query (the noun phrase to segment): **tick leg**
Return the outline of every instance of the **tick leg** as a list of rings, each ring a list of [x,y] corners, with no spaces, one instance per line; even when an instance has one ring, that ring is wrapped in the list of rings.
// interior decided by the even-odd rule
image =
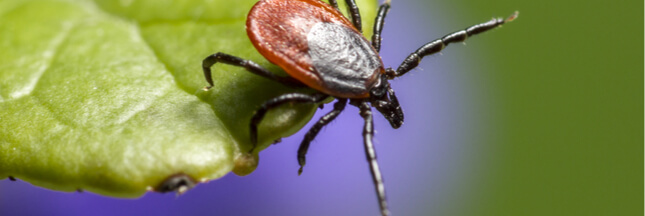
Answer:
[[[329,4],[334,8],[340,12],[340,10],[338,4],[336,0],[329,0]]]
[[[334,120],[344,109],[348,100],[340,97],[334,105],[334,109],[319,119],[310,129],[305,136],[299,147],[297,157],[300,167],[298,171],[298,175],[300,175],[306,162],[306,158],[305,157],[311,142],[317,135],[322,128]]]
[[[368,103],[363,101],[358,106],[360,110],[360,114],[363,118],[365,122],[363,131],[364,145],[366,156],[369,164],[372,177],[377,195],[381,213],[383,216],[390,215],[387,205],[385,193],[385,188],[382,176],[377,162],[375,149],[372,140],[374,133],[373,121],[371,109]]]
[[[346,4],[348,7],[352,21],[357,30],[362,33],[362,25],[360,12],[358,7],[354,0],[345,0]]]
[[[361,33],[362,31],[361,17],[360,14],[359,9],[354,0],[345,0],[346,4],[348,7],[353,24]],[[329,4],[333,7],[340,12],[340,10],[338,4],[336,0],[329,0]],[[388,2],[391,0],[387,0]]]
[[[372,44],[374,48],[375,48],[377,52],[380,52],[381,40],[382,40],[381,35],[383,29],[384,21],[385,18],[390,8],[390,0],[386,0],[379,8],[377,16],[374,23],[372,40]]]
[[[210,67],[217,63],[222,63],[236,66],[243,67],[248,71],[261,76],[281,83],[289,86],[296,87],[303,87],[304,85],[296,79],[289,77],[284,77],[278,76],[267,70],[263,68],[259,65],[257,63],[224,53],[218,52],[207,57],[203,60],[202,65],[203,70],[205,78],[209,84],[208,89],[214,86]]]
[[[499,18],[495,18],[487,22],[474,25],[463,30],[452,33],[428,43],[424,45],[407,57],[393,74],[387,74],[391,78],[401,76],[416,67],[417,67],[423,57],[436,53],[444,49],[448,44],[458,42],[463,42],[469,37],[492,29],[513,20],[518,16],[518,11],[505,19]]]
[[[289,93],[277,97],[270,100],[264,103],[255,113],[251,118],[250,129],[250,137],[253,147],[248,151],[252,153],[257,145],[257,126],[261,121],[264,117],[267,111],[271,109],[279,106],[285,103],[319,103],[325,100],[329,96],[327,95],[318,93],[316,94],[310,95],[299,93]]]

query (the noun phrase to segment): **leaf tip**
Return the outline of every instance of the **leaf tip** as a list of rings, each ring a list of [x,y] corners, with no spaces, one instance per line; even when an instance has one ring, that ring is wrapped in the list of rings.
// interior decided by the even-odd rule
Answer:
[[[256,153],[241,153],[235,158],[234,163],[234,167],[232,171],[237,175],[240,176],[244,176],[249,174],[255,170],[258,164],[259,158],[258,154]]]

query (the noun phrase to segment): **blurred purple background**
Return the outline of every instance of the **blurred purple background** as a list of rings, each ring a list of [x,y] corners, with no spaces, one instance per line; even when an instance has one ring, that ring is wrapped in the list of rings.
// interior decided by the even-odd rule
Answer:
[[[230,174],[220,179],[199,186],[183,195],[149,193],[137,200],[111,198],[88,193],[64,193],[38,188],[22,181],[0,181],[0,215],[231,215],[378,215],[378,206],[362,144],[362,122],[355,107],[349,106],[338,119],[323,130],[312,144],[302,176],[297,175],[296,151],[304,134],[311,124],[300,132],[267,149],[260,154],[260,166],[249,176],[241,177]],[[444,54],[425,58],[420,68],[392,82],[406,115],[406,121],[402,128],[394,131],[379,113],[375,118],[375,143],[386,186],[391,211],[396,215],[438,215],[458,211],[460,200],[466,199],[477,179],[475,172],[483,166],[477,162],[485,154],[482,150],[485,116],[480,115],[490,108],[481,95],[483,79],[473,65],[481,64],[483,58],[478,58],[476,51],[457,44],[450,47]],[[385,24],[382,58],[387,66],[396,68],[407,55],[425,43],[471,24],[483,21],[487,18],[463,21],[460,13],[447,11],[439,5],[410,0],[396,0],[393,5]],[[322,112],[318,112],[314,119],[329,111],[332,106],[328,105]],[[495,37],[491,34],[479,37]]]

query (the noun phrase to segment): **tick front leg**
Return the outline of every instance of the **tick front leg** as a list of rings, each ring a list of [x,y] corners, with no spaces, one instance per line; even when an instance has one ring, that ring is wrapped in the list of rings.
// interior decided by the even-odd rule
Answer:
[[[249,152],[250,153],[254,151],[257,144],[257,127],[264,117],[267,111],[271,109],[279,106],[286,103],[319,103],[325,100],[329,96],[327,95],[318,93],[311,95],[299,93],[289,93],[277,97],[270,100],[264,103],[256,112],[251,119],[250,128],[250,136],[251,144],[253,145]]]
[[[210,67],[217,63],[222,63],[242,67],[248,71],[266,78],[282,83],[282,84],[294,87],[302,87],[306,86],[294,78],[288,77],[284,77],[278,76],[268,70],[264,69],[259,65],[257,63],[224,53],[218,52],[207,57],[203,60],[202,65],[203,70],[205,78],[209,85],[206,89],[212,88],[214,84],[213,81]]]
[[[499,18],[495,18],[487,22],[474,25],[463,30],[452,33],[428,43],[424,45],[406,58],[398,68],[394,74],[389,74],[390,78],[401,76],[416,67],[417,67],[423,57],[436,53],[444,49],[448,45],[452,43],[465,41],[469,37],[495,28],[513,20],[518,16],[518,11],[505,19]]]
[[[311,142],[317,135],[322,128],[334,120],[344,109],[347,103],[347,99],[339,98],[337,102],[334,105],[334,109],[319,119],[311,128],[307,133],[299,146],[297,158],[299,163],[300,167],[298,171],[298,175],[300,175],[306,162],[306,154]]]
[[[364,128],[363,133],[365,153],[367,158],[375,187],[382,216],[391,215],[387,205],[385,193],[385,188],[382,175],[381,174],[379,166],[377,162],[376,153],[372,141],[374,134],[374,130],[372,114],[370,106],[367,102],[361,102],[358,106],[360,110],[360,114],[364,121]]]

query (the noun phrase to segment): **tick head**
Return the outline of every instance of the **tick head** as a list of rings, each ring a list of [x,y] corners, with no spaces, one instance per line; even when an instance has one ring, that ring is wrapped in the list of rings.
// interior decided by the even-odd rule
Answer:
[[[370,101],[371,105],[377,109],[390,123],[393,128],[399,128],[403,124],[404,118],[403,113],[393,89],[389,86],[388,77],[386,74],[379,74],[379,80],[375,86],[370,90]]]

